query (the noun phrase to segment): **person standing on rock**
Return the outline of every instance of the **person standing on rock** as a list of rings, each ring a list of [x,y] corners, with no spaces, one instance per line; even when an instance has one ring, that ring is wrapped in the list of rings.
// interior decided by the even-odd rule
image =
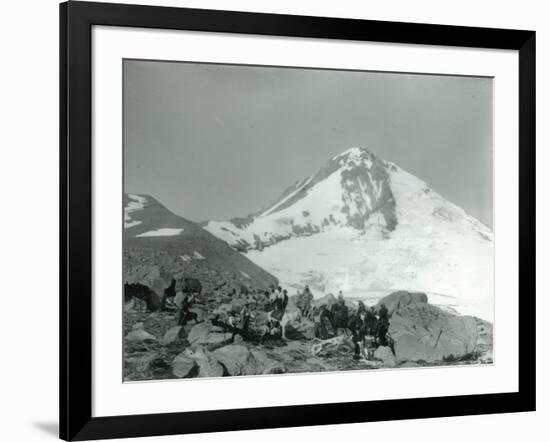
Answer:
[[[286,311],[286,308],[288,304],[288,300],[289,300],[287,289],[283,290],[283,309],[282,307],[283,312]]]
[[[194,302],[194,294],[188,294],[182,301],[180,307],[178,319],[178,325],[182,326],[186,325],[187,321],[191,319],[192,314],[189,310]]]
[[[241,311],[240,316],[240,333],[243,339],[244,340],[248,340],[249,336],[249,326],[251,317],[251,313],[248,307],[248,305],[245,305]]]
[[[365,319],[365,327],[367,335],[372,336],[374,336],[376,332],[376,322],[377,324],[376,313],[374,307],[370,307],[372,308],[366,310]]]
[[[277,310],[284,311],[283,306],[284,300],[284,296],[281,285],[279,286],[277,290],[276,299],[276,306]]]
[[[338,329],[342,329],[345,333],[345,328],[347,327],[349,319],[348,314],[348,309],[345,303],[345,300],[341,291],[340,291],[337,302],[332,305],[331,309],[333,317],[334,326],[338,334]],[[361,311],[359,309],[358,313]]]
[[[272,287],[271,290],[269,299],[271,307],[271,309],[276,309],[277,295],[275,288]]]
[[[310,319],[312,312],[312,306],[313,296],[310,290],[308,285],[306,285],[302,294],[303,300],[302,314],[305,318]]]
[[[382,303],[379,309],[378,316],[376,337],[378,346],[388,346],[387,335],[389,327],[389,316],[388,311],[384,303]]]
[[[366,316],[365,312],[356,312],[351,318],[348,324],[348,328],[349,328],[352,334],[352,339],[354,346],[354,354],[353,358],[356,360],[360,360],[363,343],[365,336],[365,318]]]

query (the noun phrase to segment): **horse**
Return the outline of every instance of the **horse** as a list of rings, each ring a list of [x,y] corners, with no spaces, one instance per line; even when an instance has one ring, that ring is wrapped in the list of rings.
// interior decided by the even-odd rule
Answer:
[[[199,279],[186,277],[187,278],[183,278],[181,285],[181,291],[184,293],[195,293],[200,294],[202,291],[202,285],[200,281],[198,280]]]
[[[302,317],[302,313],[297,309],[293,309],[295,310],[285,311],[281,317],[282,310],[275,310],[268,312],[267,317],[268,322],[272,320],[278,321],[281,325],[282,333],[282,339],[286,340],[285,331],[287,324],[292,322],[299,321]]]
[[[132,302],[132,299],[137,299],[145,303],[147,309],[151,311],[156,311],[160,309],[162,304],[162,301],[156,294],[152,289],[145,285],[140,283],[128,283],[126,282],[124,286],[124,298],[126,303]]]

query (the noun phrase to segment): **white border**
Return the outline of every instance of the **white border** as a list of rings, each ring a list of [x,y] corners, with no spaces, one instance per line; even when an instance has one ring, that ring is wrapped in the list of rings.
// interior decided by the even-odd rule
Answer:
[[[93,416],[100,416],[319,403],[518,391],[518,324],[517,320],[518,266],[518,66],[517,53],[513,51],[489,50],[273,37],[106,27],[93,27],[93,202],[94,206],[93,311]],[[495,348],[498,353],[496,365],[484,366],[291,375],[135,383],[122,384],[121,269],[122,243],[122,131],[121,116],[122,58],[134,58],[316,67],[494,76],[495,158],[494,170],[495,194]]]

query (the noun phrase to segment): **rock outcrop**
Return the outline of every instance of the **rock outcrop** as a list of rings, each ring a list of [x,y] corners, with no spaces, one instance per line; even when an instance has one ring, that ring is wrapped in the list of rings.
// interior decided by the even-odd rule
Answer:
[[[394,342],[395,355],[398,361],[414,361],[439,362],[445,359],[460,358],[470,354],[475,350],[478,336],[476,320],[472,317],[466,316],[456,316],[446,312],[435,306],[423,303],[417,303],[408,305],[394,312],[390,320],[389,334]]]
[[[392,368],[396,367],[397,363],[396,359],[392,351],[389,347],[385,346],[380,346],[375,350],[373,355],[375,359],[382,361],[384,367]]]
[[[392,315],[394,312],[411,304],[421,303],[425,304],[428,303],[428,298],[426,294],[419,292],[397,291],[381,299],[375,306],[376,310],[379,310],[381,305],[384,304],[388,311],[389,315]]]

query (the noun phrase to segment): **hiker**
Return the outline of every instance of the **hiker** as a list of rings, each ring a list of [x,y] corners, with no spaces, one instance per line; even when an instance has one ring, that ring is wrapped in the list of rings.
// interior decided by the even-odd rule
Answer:
[[[289,299],[287,290],[285,288],[283,291],[283,305],[282,310],[285,311],[288,304]]]
[[[250,322],[250,320],[252,316],[251,312],[248,307],[248,305],[245,305],[241,311],[240,316],[240,333],[243,339],[247,340],[249,336],[249,332],[248,330]]]
[[[232,312],[231,312],[228,317],[227,322],[227,326],[230,332],[232,333],[231,340],[233,340],[236,334],[239,334],[238,323],[239,325],[239,318]]]
[[[281,285],[279,286],[277,290],[276,299],[276,306],[277,310],[284,311],[283,305],[284,303],[284,296]]]
[[[189,310],[194,302],[195,298],[193,294],[187,294],[181,302],[180,307],[178,318],[178,325],[183,326],[190,320],[194,319],[197,320],[197,316],[194,312],[190,312]]]
[[[301,296],[303,301],[302,302],[302,314],[305,318],[310,319],[312,312],[312,306],[313,296],[310,290],[308,285],[306,285],[303,292]]]
[[[270,296],[269,299],[271,307],[271,309],[276,309],[277,295],[275,288],[271,288]]]
[[[387,336],[389,327],[389,319],[388,310],[383,302],[380,306],[378,313],[378,318],[376,326],[376,342],[378,346],[387,346],[388,344]]]
[[[354,354],[353,358],[358,361],[360,358],[362,347],[364,343],[365,333],[365,312],[356,312],[352,317],[349,322],[348,327],[352,334],[352,339],[354,346]]]
[[[348,325],[349,316],[348,313],[348,308],[345,303],[345,300],[341,291],[340,291],[337,302],[333,304],[331,308],[331,312],[333,317],[333,325],[338,333],[338,329],[345,329]]]
[[[375,309],[374,307],[370,307],[372,308],[366,310],[365,319],[365,327],[367,335],[372,336],[374,336],[376,332],[376,327],[377,321]]]
[[[319,310],[319,314],[315,317],[315,334],[317,338],[323,339],[327,339],[335,336],[332,313],[331,312],[326,305],[321,305]]]
[[[358,301],[358,308],[357,312],[360,313],[365,313],[366,315],[367,309],[363,301]]]

